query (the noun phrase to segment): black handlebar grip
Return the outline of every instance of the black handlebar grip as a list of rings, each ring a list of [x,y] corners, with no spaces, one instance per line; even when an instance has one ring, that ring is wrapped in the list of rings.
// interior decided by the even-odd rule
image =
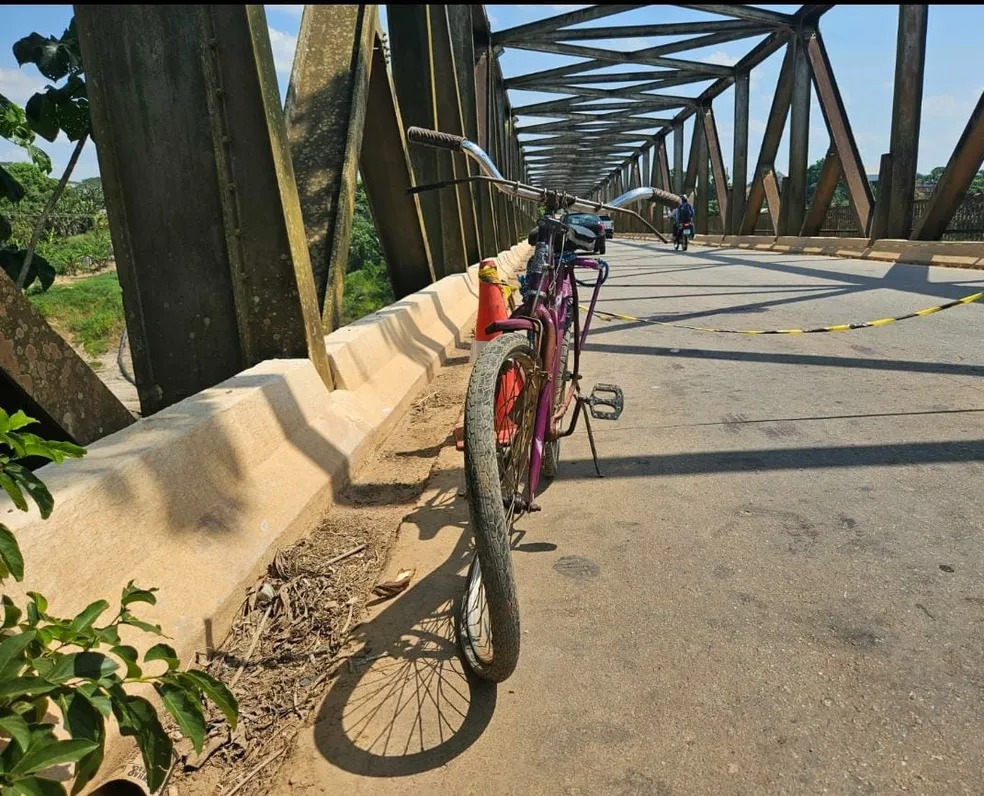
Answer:
[[[437,131],[416,127],[409,127],[406,132],[408,141],[412,143],[425,145],[437,148],[447,149],[453,151],[461,151],[463,142],[467,139],[462,137]]]

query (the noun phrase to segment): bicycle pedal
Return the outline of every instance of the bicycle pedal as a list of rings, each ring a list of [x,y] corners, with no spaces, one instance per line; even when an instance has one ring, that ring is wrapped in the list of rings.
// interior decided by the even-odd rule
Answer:
[[[586,400],[592,417],[602,420],[617,420],[623,411],[624,403],[624,396],[620,387],[610,384],[596,384],[591,394]],[[597,407],[607,407],[609,410],[599,411]]]

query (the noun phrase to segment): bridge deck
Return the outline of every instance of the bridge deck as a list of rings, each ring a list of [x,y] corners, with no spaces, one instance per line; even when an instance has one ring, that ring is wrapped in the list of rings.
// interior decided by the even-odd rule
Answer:
[[[465,553],[459,453],[445,449],[420,507],[404,524],[392,565],[418,567],[416,587],[381,610],[359,633],[384,657],[345,672],[331,690],[316,725],[301,737],[277,793],[657,793],[978,792],[984,770],[984,553],[980,490],[984,471],[984,360],[979,343],[984,307],[972,305],[886,327],[839,334],[759,337],[717,335],[621,322],[599,325],[591,340],[584,381],[620,381],[628,403],[619,423],[595,426],[606,480],[595,480],[584,430],[562,446],[562,476],[542,495],[543,513],[523,520],[517,567],[524,633],[520,669],[498,692],[466,683],[454,653],[446,600],[459,593]],[[978,291],[984,279],[978,272],[706,249],[677,254],[645,242],[613,242],[612,275],[600,306],[608,310],[702,325],[761,328],[826,325],[902,314]]]

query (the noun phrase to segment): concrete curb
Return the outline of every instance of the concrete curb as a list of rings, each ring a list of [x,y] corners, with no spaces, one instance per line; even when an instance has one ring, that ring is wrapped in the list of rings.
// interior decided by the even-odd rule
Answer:
[[[431,378],[451,350],[467,337],[477,311],[477,265],[466,273],[450,276],[326,338],[332,372],[340,388],[329,393],[309,360],[269,360],[91,445],[86,459],[43,468],[39,473],[54,495],[55,508],[49,519],[10,510],[4,518],[20,539],[26,563],[27,581],[5,590],[17,599],[30,589],[45,594],[55,615],[71,616],[99,597],[113,601],[131,578],[141,587],[159,586],[157,606],[140,605],[139,617],[161,624],[186,666],[193,664],[195,651],[219,644],[228,632],[248,588],[262,572],[275,549],[312,531],[357,469],[404,412],[417,390]],[[111,772],[125,760],[129,745],[114,742],[107,749],[106,772]],[[523,242],[499,257],[504,266],[514,267],[530,248]],[[123,641],[144,650],[157,641],[144,633],[124,634]]]
[[[984,243],[972,241],[947,242],[937,241],[878,240],[873,244],[862,238],[804,238],[789,236],[705,236],[691,245],[724,248],[736,248],[796,254],[811,254],[883,262],[979,269],[984,269]],[[618,237],[656,241],[655,236],[629,233]]]

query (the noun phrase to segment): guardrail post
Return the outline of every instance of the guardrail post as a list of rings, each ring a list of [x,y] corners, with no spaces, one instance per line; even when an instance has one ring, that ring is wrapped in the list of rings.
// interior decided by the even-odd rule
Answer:
[[[333,331],[340,326],[361,147],[363,142],[376,22],[375,5],[309,5],[304,7],[285,110],[288,136],[304,219],[309,253],[325,331]]]
[[[486,123],[483,110],[485,94],[482,90],[483,65],[487,64],[483,53],[476,53],[474,26],[474,9],[470,5],[456,4],[446,6],[455,61],[463,120],[466,137],[484,147],[482,132]],[[479,182],[470,186],[478,231],[479,259],[497,254],[495,230],[492,207],[492,192],[496,190],[488,184]],[[466,159],[470,175],[478,175],[482,172],[470,159]]]
[[[319,310],[281,106],[268,30],[262,6],[80,5],[74,8],[87,76],[93,126],[142,409],[149,415],[266,359],[310,357],[326,385],[332,386]]]
[[[832,141],[840,160],[852,205],[855,211],[863,236],[869,235],[873,197],[854,137],[820,32],[815,30],[807,39],[807,52],[820,107]]]
[[[435,93],[430,6],[415,4],[388,4],[387,8],[393,79],[403,122],[407,127],[416,126],[432,129],[440,129],[439,115]],[[420,193],[420,201],[435,273],[438,278],[464,270],[468,264],[458,193],[452,187]],[[416,184],[429,184],[453,179],[453,159],[459,155],[423,146],[410,147],[410,155]]]
[[[793,46],[788,44],[778,79],[753,179],[749,189],[742,221],[738,231],[739,235],[754,235],[762,205],[766,197],[766,189],[763,181],[765,177],[773,168],[788,114],[791,101],[793,77],[792,73],[793,53]],[[778,216],[773,216],[772,221],[775,230],[779,221]]]
[[[933,192],[926,210],[917,222],[912,235],[912,240],[940,240],[956,210],[971,184],[984,159],[984,91],[975,108],[956,145],[944,171]]]
[[[794,49],[792,69],[792,87],[790,108],[789,173],[782,192],[782,202],[783,216],[780,222],[780,235],[792,235],[801,229],[806,214],[809,128],[811,93],[810,75],[804,40],[798,37],[790,44]]]
[[[703,114],[704,137],[714,179],[716,198],[718,202],[718,213],[722,223],[722,232],[724,231],[728,217],[728,189],[727,178],[716,124],[712,107],[708,105]]]
[[[469,137],[465,125],[458,77],[457,58],[451,33],[448,9],[456,6],[428,5],[434,90],[438,124],[436,128],[445,132]],[[445,190],[457,193],[467,264],[477,263],[481,258],[477,221],[471,184],[465,183]],[[470,160],[460,155],[451,157],[451,175],[454,180],[472,175]]]
[[[697,143],[697,154],[696,185],[697,189],[695,205],[696,217],[696,232],[706,235],[709,227],[710,168],[708,149],[708,138],[705,132],[704,119],[707,112],[706,108],[699,108],[694,118],[694,136]]]
[[[732,187],[726,231],[730,235],[738,234],[746,202],[748,154],[749,90],[750,76],[748,70],[736,73],[735,88],[735,99],[733,149]]]
[[[684,139],[683,122],[678,122],[673,125],[673,136],[674,164],[672,178],[673,191],[678,194],[682,194],[684,189],[684,156],[683,152],[684,146]]]
[[[81,445],[87,445],[132,423],[134,419],[130,413],[64,339],[48,325],[39,312],[5,273],[0,273],[0,368],[0,406],[11,415],[20,409],[40,422],[40,426],[31,430],[46,438],[67,439]]]
[[[895,239],[909,238],[913,223],[913,207],[922,106],[928,15],[928,5],[899,5],[899,14],[890,151],[891,157],[891,191],[885,216],[884,237]],[[879,191],[879,203],[883,194]]]
[[[372,55],[372,64],[367,101],[360,168],[373,218],[381,220],[376,229],[385,258],[394,294],[398,299],[420,290],[436,280],[419,198],[408,193],[413,183],[411,163],[403,124],[385,59],[381,38],[377,28]]]

